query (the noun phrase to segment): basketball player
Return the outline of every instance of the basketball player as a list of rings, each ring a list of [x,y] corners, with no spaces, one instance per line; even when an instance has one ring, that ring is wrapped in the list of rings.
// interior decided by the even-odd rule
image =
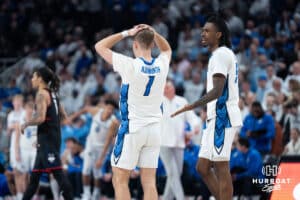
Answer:
[[[23,96],[21,95],[15,95],[12,102],[13,106],[13,110],[8,114],[7,121],[7,131],[10,135],[11,133],[10,149],[10,153],[9,157],[10,161],[10,165],[13,169],[17,195],[16,199],[20,200],[22,197],[24,190],[23,192],[21,181],[22,183],[22,177],[20,171],[16,168],[17,166],[16,151],[15,153],[16,147],[16,140],[17,130],[19,126],[20,122],[21,123],[25,116],[25,111],[23,107]]]
[[[100,184],[99,186],[101,175],[101,171],[95,163],[99,160],[101,155],[104,154],[106,155],[107,150],[106,148],[106,152],[103,152],[105,143],[106,142],[110,126],[117,121],[116,117],[114,115],[114,110],[119,106],[112,100],[106,100],[103,108],[95,106],[93,107],[87,107],[81,110],[81,114],[87,112],[94,116],[93,117],[91,126],[89,134],[87,138],[86,146],[84,154],[84,159],[82,175],[83,181],[83,195],[82,199],[85,200],[91,200],[89,199],[95,200],[99,199],[100,193]],[[93,171],[94,182],[94,186],[92,198],[91,198],[90,175]]]
[[[209,60],[207,76],[207,94],[192,104],[185,106],[173,114],[173,116],[186,111],[191,110],[199,106],[203,106],[207,104],[207,128],[203,133],[201,149],[199,153],[199,157],[197,165],[197,170],[201,175],[212,194],[219,200],[232,200],[233,189],[229,167],[229,162],[232,143],[235,135],[238,129],[242,124],[242,120],[240,110],[238,106],[239,99],[238,82],[238,67],[236,57],[230,48],[231,44],[228,27],[224,21],[220,16],[215,15],[210,17],[205,24],[202,30],[202,41],[203,45],[207,46],[209,50],[212,54]],[[214,170],[210,169],[213,162]]]
[[[155,180],[156,169],[158,164],[158,160],[160,148],[160,124],[162,117],[161,105],[163,100],[163,93],[170,62],[171,54],[171,49],[167,41],[153,29],[147,25],[137,25],[130,29],[107,37],[96,43],[95,47],[97,52],[104,60],[113,65],[113,69],[121,75],[122,82],[120,97],[121,124],[117,136],[111,159],[113,175],[113,184],[117,200],[131,200],[128,184],[130,173],[136,166],[140,166],[140,173],[142,186],[144,193],[144,199],[149,200],[153,200],[158,199]],[[128,57],[112,51],[111,48],[119,41],[128,36],[134,37],[133,44],[133,51],[135,58]],[[154,46],[154,42],[160,50],[160,55],[156,58],[151,57],[151,51]]]
[[[15,145],[16,171],[16,176],[20,178],[16,184],[17,186],[18,184],[19,194],[16,195],[19,200],[22,199],[24,193],[27,185],[28,183],[28,177],[29,173],[33,168],[33,166],[36,154],[36,149],[35,144],[37,139],[36,135],[37,131],[37,127],[35,126],[29,126],[24,130],[24,134],[20,134],[20,129],[17,129],[16,134]],[[30,119],[31,119],[32,115],[33,115],[34,105],[32,102],[27,102],[25,105],[25,114],[24,119],[21,120],[19,125]]]
[[[30,126],[37,126],[37,153],[29,184],[23,198],[25,200],[30,200],[36,191],[39,183],[40,176],[43,172],[52,173],[59,185],[65,200],[72,200],[73,198],[70,187],[66,177],[64,176],[59,155],[61,138],[60,129],[60,121],[67,117],[63,108],[59,103],[56,93],[59,89],[59,79],[48,67],[44,67],[34,70],[32,80],[31,80],[33,88],[38,90],[35,98],[36,108],[36,114],[28,121],[21,125],[21,132],[23,133],[26,128]]]

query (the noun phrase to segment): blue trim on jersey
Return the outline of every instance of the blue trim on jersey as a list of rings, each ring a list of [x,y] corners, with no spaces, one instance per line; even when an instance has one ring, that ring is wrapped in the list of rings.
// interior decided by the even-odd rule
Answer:
[[[156,58],[152,58],[152,61],[150,62],[146,61],[144,58],[140,57],[140,58],[144,63],[144,64],[148,65],[152,65],[154,63],[155,59]]]
[[[160,108],[163,115],[164,110],[163,107],[163,103],[161,103]]]
[[[122,152],[124,139],[126,133],[127,134],[129,132],[129,128],[128,109],[128,105],[127,100],[128,102],[128,96],[129,84],[122,84],[120,92],[120,106],[121,120],[121,124],[118,131],[117,135],[117,139],[115,144],[113,152],[114,156],[114,161],[116,165],[119,160],[120,156]]]
[[[221,96],[218,99],[216,103],[216,118],[215,122],[214,139],[214,145],[217,152],[219,155],[221,152],[223,147],[225,135],[225,128],[231,127],[231,125],[227,109],[226,103],[229,97],[229,92],[228,75],[226,81],[226,82]]]

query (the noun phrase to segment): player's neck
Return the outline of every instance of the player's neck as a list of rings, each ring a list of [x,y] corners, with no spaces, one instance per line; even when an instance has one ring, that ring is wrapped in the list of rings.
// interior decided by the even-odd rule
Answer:
[[[144,50],[146,51],[141,51],[138,56],[139,57],[140,57],[149,62],[151,62],[152,61],[151,50]]]
[[[22,107],[20,107],[13,110],[18,113],[22,111],[23,110]]]
[[[166,98],[171,101],[172,100],[174,99],[175,95],[176,94],[171,94],[173,95],[166,95]]]
[[[48,90],[48,86],[45,84],[41,83],[38,88],[38,90],[41,90],[47,88]]]
[[[106,121],[109,117],[109,115],[105,113],[101,113],[103,114],[100,116],[101,121]]]
[[[219,46],[218,44],[215,44],[211,46],[210,45],[209,50],[211,53],[216,50]]]

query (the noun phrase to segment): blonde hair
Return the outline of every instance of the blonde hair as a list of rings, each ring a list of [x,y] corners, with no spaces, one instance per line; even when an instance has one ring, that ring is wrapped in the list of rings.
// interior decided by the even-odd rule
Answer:
[[[144,29],[140,31],[135,35],[134,40],[135,40],[140,44],[142,48],[147,49],[151,48],[152,45],[154,41],[154,32],[152,30],[148,29]]]

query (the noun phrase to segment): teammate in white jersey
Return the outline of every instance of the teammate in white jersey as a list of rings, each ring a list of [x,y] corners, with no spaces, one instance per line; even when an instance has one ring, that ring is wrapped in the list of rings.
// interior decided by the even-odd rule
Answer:
[[[13,110],[8,114],[7,121],[7,131],[10,135],[11,133],[10,149],[10,153],[9,157],[10,161],[10,164],[14,171],[14,175],[16,185],[17,199],[20,199],[22,196],[22,190],[21,185],[18,184],[22,181],[20,181],[20,177],[22,179],[19,175],[17,168],[16,170],[17,165],[15,149],[16,133],[19,127],[20,122],[21,123],[25,116],[25,111],[23,108],[23,96],[21,95],[17,95],[13,97]]]
[[[238,106],[239,99],[238,82],[238,67],[236,57],[230,48],[231,46],[228,27],[222,18],[218,15],[209,17],[202,30],[202,43],[207,46],[209,50],[212,54],[209,60],[207,76],[207,94],[194,103],[186,106],[172,115],[174,116],[178,114],[207,104],[207,129],[204,131],[201,144],[201,148],[197,165],[197,170],[201,175],[212,194],[218,199],[227,200],[232,199],[233,189],[229,167],[229,163],[231,148],[234,136],[242,124],[242,120],[240,110]],[[212,162],[214,163],[214,170],[211,170]]]
[[[113,184],[117,200],[130,200],[130,194],[128,184],[130,173],[136,166],[140,166],[141,181],[144,193],[144,199],[154,200],[158,198],[155,176],[157,167],[160,147],[160,124],[162,117],[161,105],[163,100],[163,92],[169,67],[171,53],[171,49],[167,41],[160,35],[147,25],[138,25],[128,30],[109,36],[98,42],[95,46],[97,53],[101,56],[109,63],[113,65],[113,69],[121,75],[122,81],[122,86],[120,94],[120,100],[121,122],[111,159],[113,174]],[[111,49],[115,44],[127,36],[134,36],[133,47],[133,51],[135,58],[128,57],[114,52]],[[160,55],[156,58],[152,58],[151,53],[155,43],[160,50]]]
[[[15,167],[16,171],[14,175],[18,177],[18,182],[17,182],[19,193],[17,198],[20,199],[25,191],[28,184],[29,178],[29,174],[33,168],[34,163],[36,155],[36,149],[35,145],[37,141],[37,127],[35,126],[29,126],[24,130],[24,134],[21,134],[20,129],[19,127],[16,131],[15,144],[15,153],[16,163]],[[25,105],[25,115],[18,125],[20,126],[31,118],[33,114],[34,106],[33,102],[27,102]]]
[[[112,123],[115,123],[116,119],[114,115],[114,111],[118,106],[114,101],[110,100],[106,100],[103,108],[95,106],[96,107],[88,107],[83,109],[83,112],[88,112],[93,115],[92,123],[89,134],[87,138],[86,147],[84,153],[84,159],[82,175],[83,181],[83,200],[88,200],[90,199],[95,200],[99,199],[100,193],[100,187],[99,180],[101,177],[101,170],[98,168],[101,166],[95,166],[96,162],[100,159],[102,154],[106,154],[107,149],[103,153],[105,142],[107,139],[109,129]],[[93,193],[91,196],[90,177],[92,172],[94,180],[94,186]]]

